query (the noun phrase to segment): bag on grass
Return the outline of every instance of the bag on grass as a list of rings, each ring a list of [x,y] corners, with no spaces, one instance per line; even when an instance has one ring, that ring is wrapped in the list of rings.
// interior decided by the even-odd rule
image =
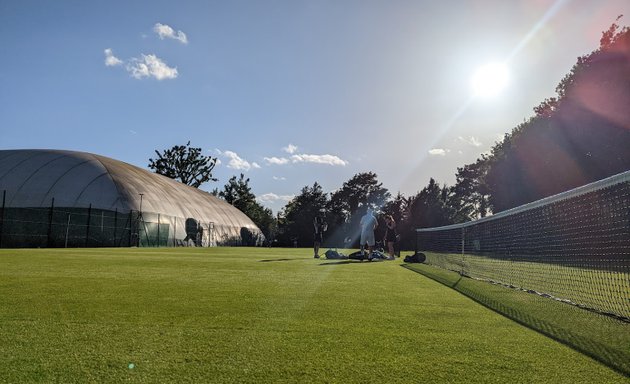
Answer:
[[[422,263],[426,260],[426,256],[425,254],[420,252],[416,252],[415,254],[406,256],[404,259],[405,264],[406,263]]]
[[[371,255],[366,250],[362,255],[360,250],[352,253],[348,256],[349,259],[358,260],[377,260],[375,261],[384,260],[388,260],[388,256],[384,253],[377,250],[374,250]]]
[[[348,257],[349,259],[358,260],[362,260],[365,258],[367,258],[367,255],[362,255],[360,251],[358,251],[351,253]]]
[[[371,258],[374,260],[387,260],[388,258],[388,256],[384,253],[383,252],[378,250],[374,250],[371,255]]]
[[[344,255],[338,252],[337,250],[330,249],[325,252],[326,259],[346,259],[348,258]]]

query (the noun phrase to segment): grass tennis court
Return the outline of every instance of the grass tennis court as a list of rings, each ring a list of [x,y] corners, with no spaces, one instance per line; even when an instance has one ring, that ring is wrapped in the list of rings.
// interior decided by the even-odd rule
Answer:
[[[364,382],[603,383],[630,382],[628,378],[582,354],[498,314],[438,282],[402,267],[400,261],[375,263],[313,259],[311,249],[212,248],[198,249],[144,249],[0,250],[0,382],[339,382]]]

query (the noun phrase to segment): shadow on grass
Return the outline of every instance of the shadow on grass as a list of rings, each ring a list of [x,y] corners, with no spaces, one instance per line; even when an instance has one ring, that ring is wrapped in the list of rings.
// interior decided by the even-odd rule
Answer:
[[[343,260],[333,261],[321,263],[318,265],[323,266],[330,265],[351,264],[371,264],[383,262],[388,260],[371,260],[373,261],[354,259],[345,259]]]
[[[430,278],[455,290],[488,308],[521,324],[545,335],[595,359],[626,376],[630,377],[630,323],[579,308],[572,305],[494,284],[465,277],[458,273],[423,264],[401,264],[402,267]]]
[[[361,264],[362,262],[362,260],[347,259],[344,260],[332,261],[320,263],[319,265],[321,266],[332,265],[351,264]]]
[[[290,261],[299,260],[303,260],[306,258],[280,258],[278,259],[269,259],[259,260],[259,262],[275,262]]]

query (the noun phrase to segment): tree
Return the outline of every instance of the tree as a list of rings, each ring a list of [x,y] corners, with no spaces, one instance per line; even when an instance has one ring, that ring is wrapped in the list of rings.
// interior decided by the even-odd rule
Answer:
[[[454,219],[457,223],[485,217],[489,212],[489,190],[485,182],[485,178],[490,162],[488,156],[482,155],[475,163],[466,165],[462,167],[457,167],[456,180],[456,184],[452,187],[453,197],[452,201],[456,212]]]
[[[245,178],[243,173],[241,173],[239,178],[232,176],[224,186],[223,190],[218,192],[218,196],[235,207],[244,212],[247,210],[248,206],[255,202],[256,197],[251,191],[249,184],[250,178]]]
[[[379,212],[390,196],[388,190],[382,186],[382,183],[378,182],[377,175],[372,172],[355,174],[351,179],[345,182],[341,188],[332,194],[329,204],[329,214],[333,221],[332,226],[335,237],[332,242],[336,244],[343,244],[343,240],[347,236],[354,238],[359,226],[360,217],[364,215],[368,207]],[[329,233],[331,224],[329,221]]]
[[[324,211],[328,202],[327,194],[324,193],[321,187],[316,181],[312,187],[306,186],[302,188],[299,194],[289,201],[283,210],[282,215],[281,229],[282,233],[282,242],[285,244],[291,244],[293,239],[297,239],[299,246],[311,246],[313,242],[313,231],[314,233],[313,221],[314,217]]]
[[[402,194],[399,191],[396,196],[391,200],[387,201],[380,211],[387,215],[391,215],[396,223],[396,230],[401,238],[399,246],[402,248],[411,249],[413,248],[413,243],[415,240],[414,228],[412,226],[410,213],[410,206],[412,199],[406,197]]]
[[[248,206],[247,211],[243,211],[258,227],[263,233],[267,242],[271,243],[275,240],[277,232],[278,232],[277,221],[272,212],[271,209],[264,207],[256,201],[255,201]]]
[[[277,224],[272,212],[269,208],[265,208],[256,201],[256,197],[251,191],[249,184],[250,179],[245,177],[241,172],[239,179],[235,176],[230,178],[223,188],[223,190],[218,192],[218,196],[241,211],[253,221],[263,233],[268,241],[272,241],[275,236]]]
[[[355,174],[351,179],[344,183],[340,189],[332,194],[331,199],[331,205],[347,218],[349,218],[353,215],[359,213],[364,214],[368,207],[378,211],[389,198],[390,194],[387,189],[382,186],[382,183],[378,182],[376,173],[370,172]]]
[[[185,146],[176,145],[162,152],[155,150],[157,156],[156,160],[149,158],[149,168],[153,170],[157,173],[179,181],[187,185],[197,188],[202,184],[208,181],[216,181],[217,179],[212,177],[212,171],[216,163],[216,159],[209,156],[205,156],[201,154],[201,148],[190,147],[190,140]]]
[[[446,186],[442,187],[431,177],[428,185],[421,190],[417,195],[411,198],[409,210],[410,212],[410,223],[412,228],[418,228],[437,227],[452,224],[454,223],[453,218],[455,211],[451,202],[452,196],[452,190]]]
[[[537,116],[550,117],[554,114],[558,107],[559,102],[557,98],[551,97],[552,98],[547,98],[536,107],[534,107],[534,111]]]
[[[556,87],[557,96],[546,99],[534,108],[535,115],[516,127],[493,147],[490,155],[458,170],[458,181],[454,191],[463,208],[472,209],[472,216],[482,215],[482,207],[495,213],[574,188],[630,169],[630,108],[630,67],[627,62],[630,55],[630,27],[619,28],[618,19],[602,35],[599,48],[589,54],[579,57],[575,65]]]
[[[383,213],[387,215],[391,215],[398,226],[409,219],[409,199],[405,198],[399,191],[394,199],[390,200],[385,203],[381,209]]]

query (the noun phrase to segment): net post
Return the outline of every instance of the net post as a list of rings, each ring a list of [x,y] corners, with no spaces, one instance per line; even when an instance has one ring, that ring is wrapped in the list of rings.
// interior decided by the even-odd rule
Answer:
[[[156,246],[159,247],[160,247],[160,215],[158,212],[158,217],[157,234],[157,242]]]
[[[415,255],[419,254],[418,253],[418,248],[419,234],[417,228],[415,231],[414,254]]]
[[[462,268],[460,273],[463,277],[464,273],[465,261],[465,227],[462,227],[461,232],[461,244],[462,264]]]

